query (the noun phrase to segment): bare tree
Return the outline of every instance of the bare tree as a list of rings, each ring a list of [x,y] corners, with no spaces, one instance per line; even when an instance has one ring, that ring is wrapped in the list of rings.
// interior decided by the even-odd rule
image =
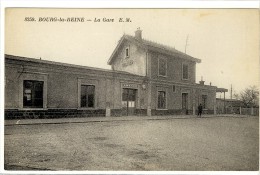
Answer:
[[[243,91],[238,94],[237,93],[235,94],[234,95],[235,98],[241,100],[246,107],[258,107],[259,105],[259,91],[257,87],[255,86],[249,86],[249,87],[244,89]]]

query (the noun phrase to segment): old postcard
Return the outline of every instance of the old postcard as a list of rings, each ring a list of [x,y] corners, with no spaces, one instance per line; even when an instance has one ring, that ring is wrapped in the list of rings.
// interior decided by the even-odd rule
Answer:
[[[51,171],[226,171],[259,171],[259,165],[259,41],[259,9],[106,9],[42,8],[5,8],[5,43],[4,116],[5,120],[4,141],[4,167],[7,172],[16,170]]]

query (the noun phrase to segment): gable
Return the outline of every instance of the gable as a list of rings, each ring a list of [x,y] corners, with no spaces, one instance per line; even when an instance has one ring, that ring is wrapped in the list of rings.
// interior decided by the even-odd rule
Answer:
[[[138,41],[134,39],[130,39],[129,36],[125,35],[123,35],[120,40],[119,40],[117,45],[110,57],[107,63],[109,64],[107,65],[112,65],[115,58],[119,51],[120,53],[121,51],[122,45],[126,44],[124,43],[127,42],[131,42],[131,44],[135,44],[133,45],[140,47],[144,49],[146,49],[146,48],[143,44],[138,42]]]
[[[141,47],[136,43],[131,41],[131,40],[124,39],[119,42],[119,43],[117,47],[113,53],[108,63],[112,65],[112,69],[118,71],[123,71],[134,74],[142,76],[146,76],[146,52],[145,48]]]

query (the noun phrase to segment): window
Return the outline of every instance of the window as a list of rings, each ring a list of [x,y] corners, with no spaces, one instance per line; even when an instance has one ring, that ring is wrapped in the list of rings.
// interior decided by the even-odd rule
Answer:
[[[129,57],[129,48],[128,46],[125,50],[125,54],[126,58]]]
[[[128,99],[128,93],[127,89],[123,89],[122,97],[122,101],[127,101]]]
[[[205,110],[207,106],[206,107],[207,101],[207,95],[202,95],[202,106]]]
[[[38,81],[24,80],[24,84],[23,99],[23,107],[36,108],[43,108],[43,81]]]
[[[158,62],[158,72],[160,76],[166,76],[167,67],[167,63],[166,59],[159,59]]]
[[[122,107],[131,108],[136,107],[136,94],[137,90],[136,89],[124,88],[123,87],[122,100]]]
[[[158,109],[166,109],[166,92],[164,91],[158,91]]]
[[[135,101],[136,99],[136,89],[133,89],[123,88],[122,101]]]
[[[94,102],[95,102],[94,98],[95,90],[95,86],[93,85],[81,85],[81,107],[85,107],[89,108],[94,107]]]
[[[183,79],[188,79],[188,65],[187,64],[183,64],[183,70],[182,68],[183,72]]]
[[[182,109],[188,109],[188,93],[182,93]]]
[[[174,85],[173,84],[172,89],[173,93],[177,92],[176,91],[176,86]]]

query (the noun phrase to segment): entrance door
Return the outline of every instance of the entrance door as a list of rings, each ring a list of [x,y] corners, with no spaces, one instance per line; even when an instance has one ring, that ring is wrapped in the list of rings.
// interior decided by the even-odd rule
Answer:
[[[182,109],[185,114],[188,114],[188,93],[182,93]]]
[[[136,89],[124,88],[123,87],[122,99],[122,103],[123,115],[128,115],[126,116],[133,115],[135,114],[136,102],[136,94],[137,90]]]

